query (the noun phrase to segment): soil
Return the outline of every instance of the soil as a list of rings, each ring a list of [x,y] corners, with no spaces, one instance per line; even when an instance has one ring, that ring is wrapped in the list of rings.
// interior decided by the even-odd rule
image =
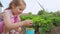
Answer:
[[[55,27],[49,32],[46,33],[48,34],[60,34],[60,27]]]

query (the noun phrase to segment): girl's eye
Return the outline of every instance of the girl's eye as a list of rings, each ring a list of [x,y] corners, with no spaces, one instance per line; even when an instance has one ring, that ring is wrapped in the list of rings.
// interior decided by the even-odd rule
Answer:
[[[20,7],[19,10],[21,10]]]
[[[19,8],[19,10],[23,10],[21,9]]]

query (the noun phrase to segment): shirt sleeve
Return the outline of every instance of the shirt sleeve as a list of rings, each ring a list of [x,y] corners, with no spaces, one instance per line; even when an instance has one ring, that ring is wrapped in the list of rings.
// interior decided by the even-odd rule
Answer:
[[[4,21],[4,23],[7,24],[11,23],[10,18],[10,14],[9,10],[5,10],[3,14],[4,19],[3,17]]]

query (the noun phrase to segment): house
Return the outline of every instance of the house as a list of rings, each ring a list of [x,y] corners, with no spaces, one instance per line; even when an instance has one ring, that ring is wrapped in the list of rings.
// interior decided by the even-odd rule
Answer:
[[[0,1],[0,13],[2,11],[2,7],[3,7]]]

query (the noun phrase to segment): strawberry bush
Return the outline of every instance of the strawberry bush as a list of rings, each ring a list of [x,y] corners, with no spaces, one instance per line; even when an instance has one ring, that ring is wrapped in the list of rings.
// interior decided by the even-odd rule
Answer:
[[[21,21],[26,20],[32,20],[33,21],[33,25],[31,26],[30,27],[30,28],[34,28],[35,29],[35,33],[40,34],[46,34],[46,32],[48,32],[56,26],[60,26],[60,15],[59,17],[60,13],[59,11],[58,13],[56,12],[53,13],[53,12],[48,13],[48,12],[43,11],[43,13],[41,13],[42,11],[39,13],[41,14],[35,15],[30,14],[26,15],[21,15],[20,19],[21,17]],[[45,13],[44,14],[44,12],[45,12]]]

